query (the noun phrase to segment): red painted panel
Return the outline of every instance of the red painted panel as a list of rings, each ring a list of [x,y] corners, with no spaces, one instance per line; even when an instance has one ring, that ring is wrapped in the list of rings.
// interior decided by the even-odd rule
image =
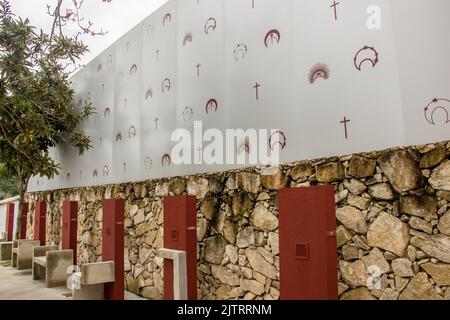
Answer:
[[[26,239],[27,218],[28,216],[29,208],[29,204],[27,203],[22,203],[21,216],[20,233],[19,235],[20,239]]]
[[[193,300],[197,299],[197,248],[196,225],[197,221],[196,208],[196,196],[168,196],[164,198],[164,248],[178,250],[186,252],[187,270],[187,296],[189,300]],[[167,300],[173,300],[174,296],[173,291],[173,261],[165,259],[164,264],[164,298]]]
[[[77,253],[77,227],[78,205],[78,201],[64,201],[63,204],[62,232],[62,250],[66,250],[69,249],[73,250],[74,265],[76,265]]]
[[[37,201],[35,205],[34,231],[34,240],[40,240],[40,243],[42,246],[46,244],[46,202],[42,201]]]
[[[102,239],[102,261],[115,261],[115,282],[105,284],[105,299],[110,300],[124,300],[124,217],[125,199],[105,199],[103,202],[103,216]]]
[[[338,299],[337,288],[337,262],[335,206],[333,185],[302,188],[293,188],[283,189],[279,191],[280,273],[280,298],[284,300],[334,300]]]
[[[13,237],[14,229],[14,212],[15,204],[13,203],[10,203],[6,204],[6,230],[5,230],[7,234],[7,241],[12,241]]]

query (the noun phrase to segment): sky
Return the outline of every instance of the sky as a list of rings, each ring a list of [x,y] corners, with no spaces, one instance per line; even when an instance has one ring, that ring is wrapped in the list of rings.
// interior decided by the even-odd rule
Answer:
[[[84,36],[80,39],[89,47],[90,52],[86,53],[80,62],[82,64],[86,64],[94,58],[115,41],[153,12],[169,0],[85,0],[82,7],[81,16],[87,20],[91,20],[94,24],[92,28],[94,31],[107,30],[108,34],[100,36]],[[47,13],[47,4],[53,7],[58,0],[10,0],[13,13],[24,19],[29,18],[32,25],[45,31],[50,32],[52,24],[52,18]],[[65,26],[67,34],[73,33],[77,29],[76,24],[70,22]],[[63,0],[63,12],[70,8],[72,0]]]

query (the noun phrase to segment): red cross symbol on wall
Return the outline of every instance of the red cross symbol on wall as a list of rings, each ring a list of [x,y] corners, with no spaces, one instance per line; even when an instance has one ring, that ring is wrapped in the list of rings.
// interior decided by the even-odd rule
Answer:
[[[345,117],[344,116],[344,120],[340,122],[340,123],[344,125],[345,137],[345,139],[348,139],[348,132],[347,123],[348,123],[351,121]]]
[[[339,2],[333,1],[333,4],[329,7],[334,9],[334,12],[335,20],[337,20],[337,6],[341,3]]]

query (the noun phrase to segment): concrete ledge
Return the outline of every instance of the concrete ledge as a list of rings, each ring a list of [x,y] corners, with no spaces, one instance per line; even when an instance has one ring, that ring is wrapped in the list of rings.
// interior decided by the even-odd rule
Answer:
[[[40,245],[40,240],[13,240],[12,259],[12,267],[16,267],[19,270],[32,269],[33,248]]]
[[[167,249],[163,248],[157,250],[157,255],[165,259],[173,260],[173,273],[174,277],[173,281],[174,287],[174,300],[187,300],[187,271],[186,256],[186,252],[171,249]]]
[[[106,262],[93,263],[83,264],[81,267],[81,271],[78,276],[79,276],[78,282],[79,286],[78,288],[73,288],[73,300],[104,300],[104,284],[116,281],[115,280],[115,262],[111,261]]]
[[[32,263],[32,276],[33,280],[37,280],[46,279],[46,253],[49,251],[54,250],[58,250],[58,246],[37,246],[33,248]]]
[[[44,246],[42,247],[34,247],[33,251],[33,266],[32,270],[33,280],[44,279],[47,288],[66,285],[66,281],[71,274],[66,272],[73,263],[73,250],[58,250],[59,246]]]
[[[34,263],[39,265],[43,267],[46,267],[46,257],[35,257],[33,260]]]
[[[81,285],[91,285],[103,283],[114,282],[115,280],[115,263],[111,261],[106,262],[92,263],[81,265]]]
[[[73,250],[69,249],[70,250],[66,250],[48,251],[46,254],[46,271],[45,280],[47,288],[66,285],[67,280],[71,274],[67,271],[73,264]]]

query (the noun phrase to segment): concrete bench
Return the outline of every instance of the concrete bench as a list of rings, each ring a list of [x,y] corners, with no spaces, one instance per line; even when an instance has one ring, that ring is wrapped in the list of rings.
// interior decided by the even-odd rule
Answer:
[[[32,269],[32,264],[33,248],[40,245],[40,240],[13,240],[12,255],[12,266],[19,270]]]
[[[0,242],[6,242],[7,240],[7,233],[3,232],[0,232]]]
[[[71,275],[66,272],[73,264],[73,250],[59,250],[59,246],[42,246],[33,248],[33,266],[32,268],[33,280],[37,280],[44,279],[47,288],[62,286],[66,286],[67,278]]]
[[[186,252],[177,250],[163,248],[157,250],[157,255],[165,259],[173,260],[173,280],[174,300],[187,300],[187,273]]]
[[[13,242],[0,242],[0,261],[10,261],[12,257],[12,252]]]
[[[104,300],[104,284],[116,281],[115,280],[115,263],[111,261],[104,262],[83,264],[78,275],[77,284],[73,289],[73,300]]]

